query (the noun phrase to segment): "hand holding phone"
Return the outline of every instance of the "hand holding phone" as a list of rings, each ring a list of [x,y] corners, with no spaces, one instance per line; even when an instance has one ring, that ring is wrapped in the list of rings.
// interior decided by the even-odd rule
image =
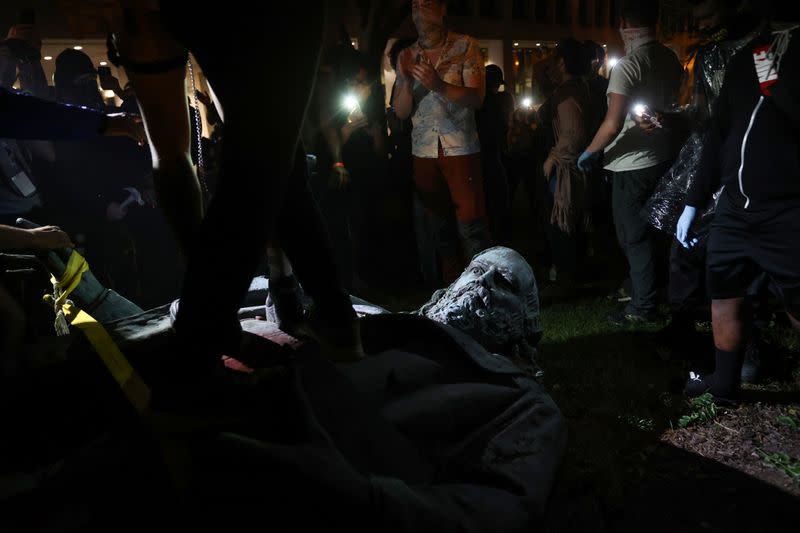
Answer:
[[[652,113],[649,108],[649,107],[643,104],[636,104],[633,109],[634,120],[639,123],[639,125],[642,129],[649,130],[655,128],[662,128],[662,125],[658,119],[657,115]]]
[[[99,66],[97,70],[100,84],[101,88],[105,90],[111,90],[115,92],[121,92],[121,88],[118,79],[114,77],[111,71],[111,68],[107,66]]]

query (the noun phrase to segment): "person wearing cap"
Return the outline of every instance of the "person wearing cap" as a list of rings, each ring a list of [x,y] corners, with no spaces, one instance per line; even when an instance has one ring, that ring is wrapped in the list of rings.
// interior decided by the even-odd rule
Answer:
[[[486,94],[482,108],[476,112],[476,120],[481,149],[482,166],[487,213],[492,235],[497,244],[508,244],[511,238],[510,193],[506,160],[508,152],[508,133],[515,104],[514,97],[508,92],[500,91],[500,87],[506,85],[502,70],[499,66],[493,64],[486,66]]]
[[[475,111],[483,105],[485,90],[484,60],[477,41],[472,37],[448,31],[443,23],[447,10],[444,0],[413,0],[411,4],[413,20],[419,35],[418,40],[399,55],[396,86],[392,104],[399,119],[412,118],[412,149],[416,192],[422,204],[442,228],[437,243],[445,281],[450,282],[458,277],[466,264],[466,259],[488,247],[490,240],[481,165],[481,149],[475,119]],[[454,209],[458,235],[449,217]]]
[[[800,159],[797,154],[800,143],[800,33],[799,15],[794,4],[764,1],[757,8],[762,17],[757,36],[732,57],[726,68],[721,88],[711,115],[708,140],[704,143],[697,174],[687,191],[684,210],[677,223],[676,238],[684,248],[697,246],[699,235],[692,232],[694,223],[717,190],[721,190],[708,234],[706,260],[706,283],[711,302],[712,324],[715,349],[713,373],[701,375],[691,371],[684,392],[692,398],[709,392],[718,403],[736,403],[740,400],[743,364],[750,330],[748,293],[761,276],[766,274],[775,287],[792,326],[800,331]]]

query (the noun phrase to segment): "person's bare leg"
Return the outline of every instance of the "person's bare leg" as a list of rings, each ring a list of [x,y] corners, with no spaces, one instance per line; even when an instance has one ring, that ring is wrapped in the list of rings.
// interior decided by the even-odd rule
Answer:
[[[744,298],[734,298],[736,299],[716,300],[712,300],[712,324],[715,347],[728,352],[741,351],[744,347],[744,324],[742,318],[742,313],[744,306]]]
[[[151,65],[161,62],[176,62],[187,55],[186,49],[164,30],[159,19],[152,11],[142,8],[125,11],[129,20],[125,30],[118,38],[118,51],[137,98],[144,122],[152,155],[154,174],[154,183],[160,205],[182,248],[186,250],[203,217],[202,191],[190,156],[191,134],[186,85],[186,64],[174,64],[164,71],[143,73],[141,65]]]
[[[190,146],[189,121],[185,85],[185,69],[176,69],[171,71],[155,75],[129,73],[142,113],[152,153],[155,187],[160,205],[183,250],[188,248],[192,237],[200,225],[203,215],[203,201],[201,187],[189,154]]]

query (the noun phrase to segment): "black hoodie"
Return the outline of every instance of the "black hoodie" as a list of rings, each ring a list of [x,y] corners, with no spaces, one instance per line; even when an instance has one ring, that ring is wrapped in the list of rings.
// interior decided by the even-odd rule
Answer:
[[[687,194],[687,205],[703,209],[721,183],[733,205],[749,210],[765,210],[791,202],[800,202],[800,94],[800,62],[798,58],[800,32],[796,29],[790,32],[791,39],[780,64],[777,82],[769,88],[770,96],[762,93],[754,61],[754,50],[771,43],[775,35],[765,35],[756,39],[735,56],[728,67],[710,126],[710,138],[704,149],[698,174]]]

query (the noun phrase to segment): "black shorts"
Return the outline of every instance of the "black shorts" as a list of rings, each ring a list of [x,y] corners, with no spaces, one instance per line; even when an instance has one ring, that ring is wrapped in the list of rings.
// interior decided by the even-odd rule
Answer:
[[[733,204],[726,193],[722,193],[710,230],[707,260],[707,276],[709,293],[712,299],[727,299],[745,296],[755,280],[765,272],[777,287],[786,306],[793,316],[800,316],[800,202],[794,201],[758,210],[754,209],[745,210]]]

